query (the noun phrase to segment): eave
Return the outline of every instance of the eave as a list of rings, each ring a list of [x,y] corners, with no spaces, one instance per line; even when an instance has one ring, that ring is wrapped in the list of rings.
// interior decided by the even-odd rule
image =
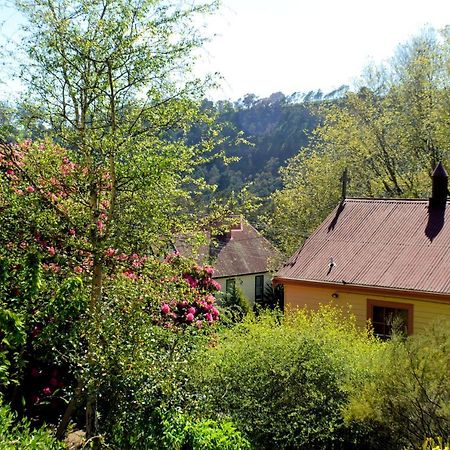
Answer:
[[[437,301],[445,303],[450,303],[450,293],[443,293],[395,288],[390,288],[375,286],[369,286],[359,285],[343,282],[340,283],[317,280],[307,280],[279,277],[275,277],[273,280],[273,284],[287,284],[321,288],[325,288],[334,289],[342,292],[366,294],[378,295],[405,298],[405,297],[429,300]]]

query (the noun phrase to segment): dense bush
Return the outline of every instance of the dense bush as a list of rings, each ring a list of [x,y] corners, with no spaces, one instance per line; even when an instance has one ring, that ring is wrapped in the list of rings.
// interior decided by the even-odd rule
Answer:
[[[192,381],[202,392],[197,398],[197,408],[210,416],[231,418],[239,430],[247,436],[255,448],[335,449],[340,448],[378,448],[376,440],[384,438],[380,427],[373,428],[366,423],[360,425],[343,419],[341,412],[353,387],[372,377],[365,363],[380,352],[380,344],[366,333],[358,331],[353,322],[336,309],[324,308],[318,313],[299,312],[289,316],[281,324],[276,314],[264,313],[257,319],[249,317],[242,323],[220,336],[217,345],[200,355]]]
[[[24,420],[19,421],[15,415],[11,412],[9,407],[2,404],[0,398],[0,450],[44,450],[63,449],[62,445],[53,438],[47,430],[41,429],[31,431],[28,422]]]
[[[220,302],[224,315],[223,319],[224,319],[226,323],[233,323],[242,321],[245,316],[251,311],[250,301],[245,295],[241,288],[235,286],[228,292],[224,293],[222,298]]]
[[[114,448],[152,449],[160,448],[163,435],[163,417],[176,408],[183,409],[190,401],[194,392],[187,390],[186,383],[191,366],[191,356],[199,347],[206,346],[211,326],[218,318],[218,312],[214,306],[214,296],[217,286],[211,277],[212,273],[209,267],[194,266],[187,260],[177,256],[169,258],[167,262],[148,261],[139,279],[135,280],[127,277],[120,277],[105,284],[107,295],[102,303],[100,312],[103,319],[98,325],[96,338],[98,343],[94,361],[89,368],[92,372],[86,378],[95,381],[95,389],[98,394],[97,408],[103,420],[99,430]]]
[[[433,323],[429,328],[418,334],[408,338],[396,337],[382,346],[382,350],[376,359],[367,362],[372,374],[372,382],[366,383],[359,389],[355,389],[345,416],[364,422],[376,422],[388,429],[398,448],[406,447],[420,450],[425,439],[441,437],[447,440],[450,435],[450,372],[449,368],[450,342],[450,323],[443,321]]]
[[[188,416],[180,414],[175,415],[171,415],[163,421],[164,428],[163,447],[175,450],[250,450],[250,444],[234,426],[232,422],[223,420],[219,422],[209,419],[192,419]]]

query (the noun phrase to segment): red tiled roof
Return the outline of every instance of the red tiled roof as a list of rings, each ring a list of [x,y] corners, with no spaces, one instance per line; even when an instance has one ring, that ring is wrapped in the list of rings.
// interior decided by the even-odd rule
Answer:
[[[450,201],[443,207],[429,209],[427,200],[349,199],[345,199],[330,215],[295,254],[287,261],[277,274],[277,278],[330,283],[344,283],[358,286],[375,287],[442,294],[450,294]],[[334,264],[330,268],[330,257]]]
[[[269,259],[278,255],[277,251],[271,243],[266,239],[252,226],[247,222],[243,220],[241,229],[232,229],[229,236],[218,241],[218,246],[216,250],[216,259],[212,263],[215,269],[214,278],[248,274],[255,273],[263,273],[269,271]]]

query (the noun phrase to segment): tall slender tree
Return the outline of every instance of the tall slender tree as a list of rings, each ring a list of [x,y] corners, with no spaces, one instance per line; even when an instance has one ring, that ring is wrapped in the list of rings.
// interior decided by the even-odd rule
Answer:
[[[198,80],[190,75],[197,50],[204,41],[193,25],[205,14],[213,12],[218,3],[179,2],[167,0],[17,0],[16,5],[26,18],[25,33],[22,48],[27,57],[21,71],[21,81],[27,88],[21,110],[23,127],[29,134],[43,135],[68,149],[69,153],[63,163],[69,171],[83,170],[82,176],[77,179],[76,195],[72,195],[72,210],[58,209],[56,201],[47,204],[84,238],[93,261],[90,293],[89,316],[93,324],[99,319],[99,305],[102,300],[105,271],[105,251],[109,248],[144,254],[157,252],[176,233],[202,221],[194,213],[195,195],[206,185],[192,176],[196,165],[203,163],[212,147],[213,127],[203,127],[207,135],[197,145],[188,145],[186,135],[194,122],[211,123],[211,119],[200,111],[199,102],[212,80]],[[88,388],[87,433],[93,435],[95,420],[95,383],[91,383]],[[28,174],[31,188],[41,194],[41,173]],[[90,327],[87,334],[89,350],[94,359],[95,327]],[[74,204],[78,213],[71,217]]]

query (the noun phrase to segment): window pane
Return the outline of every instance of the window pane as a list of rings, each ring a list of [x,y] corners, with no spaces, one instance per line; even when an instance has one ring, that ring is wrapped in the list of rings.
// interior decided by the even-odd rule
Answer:
[[[372,308],[372,324],[376,335],[382,338],[389,338],[394,332],[407,334],[408,328],[408,310],[403,308],[394,308],[374,305]]]
[[[262,275],[258,275],[256,276],[255,277],[255,301],[258,301],[263,299],[264,278],[264,276]]]
[[[233,290],[234,292],[235,286],[235,280],[234,278],[232,279],[227,279],[226,282],[226,292],[228,293],[232,293]]]

